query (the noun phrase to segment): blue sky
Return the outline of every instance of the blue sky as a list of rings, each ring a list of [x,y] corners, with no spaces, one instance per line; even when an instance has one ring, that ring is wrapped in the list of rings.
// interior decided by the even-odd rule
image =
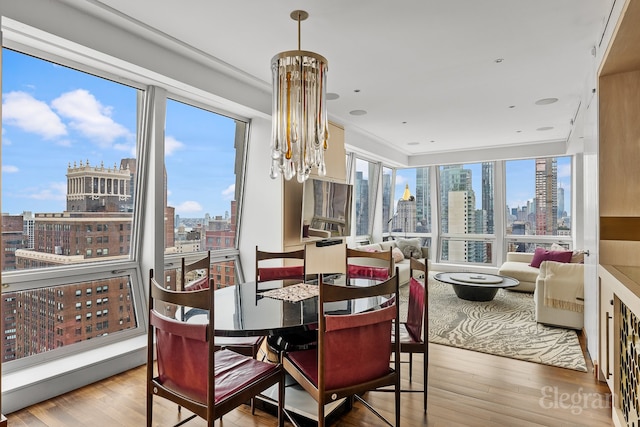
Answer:
[[[105,167],[119,166],[121,158],[135,158],[137,90],[133,88],[27,56],[3,48],[2,103],[2,212],[18,214],[24,211],[41,212],[61,212],[65,210],[66,172],[69,164],[89,161],[94,166],[104,163]],[[235,187],[234,156],[235,123],[231,119],[170,100],[167,109],[166,140],[166,165],[168,177],[168,201],[182,217],[203,217],[205,213],[222,215],[229,210]]]

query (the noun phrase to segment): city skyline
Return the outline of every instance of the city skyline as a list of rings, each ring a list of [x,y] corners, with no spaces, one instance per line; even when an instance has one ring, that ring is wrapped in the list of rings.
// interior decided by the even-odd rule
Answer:
[[[535,199],[535,159],[526,159],[524,160],[508,160],[505,173],[507,186],[506,191],[506,209],[525,207]],[[557,180],[558,186],[563,188],[565,197],[564,206],[567,216],[571,217],[571,157],[557,157]],[[396,179],[394,191],[395,197],[392,208],[395,213],[397,201],[401,198],[407,183],[412,194],[416,194],[416,168],[409,169],[397,169],[396,174]],[[478,196],[482,194],[481,163],[460,165],[472,171],[472,187],[477,196],[476,203],[476,208],[481,209],[482,198]]]

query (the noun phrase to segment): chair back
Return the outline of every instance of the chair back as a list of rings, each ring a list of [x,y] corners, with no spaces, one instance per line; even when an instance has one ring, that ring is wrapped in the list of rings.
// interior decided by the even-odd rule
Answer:
[[[424,339],[423,335],[427,333],[422,331],[429,328],[423,328],[423,325],[428,325],[428,292],[426,285],[428,278],[428,269],[426,263],[414,258],[410,258],[410,273],[409,294],[407,312],[406,328],[413,341],[420,342]],[[415,272],[420,272],[424,280],[422,281],[415,277]]]
[[[387,251],[378,251],[372,252],[350,248],[347,248],[346,258],[348,278],[363,278],[383,280],[387,279],[393,275],[393,264],[392,247]]]
[[[318,346],[318,387],[320,393],[338,389],[364,390],[375,388],[383,383],[387,385],[395,384],[399,370],[399,354],[397,346],[393,346],[391,333],[393,324],[398,334],[398,324],[399,308],[397,303],[398,279],[397,273],[385,281],[373,286],[362,287],[352,286],[337,286],[321,283],[319,293],[320,308],[327,303],[382,296],[388,297],[393,302],[373,310],[356,314],[324,314],[319,317]],[[391,359],[398,361],[394,370],[390,367]],[[396,357],[391,357],[394,351]]]
[[[187,263],[184,257],[181,260],[181,289],[190,291],[191,290],[206,289],[209,285],[211,266],[211,260],[210,251],[207,251],[207,255],[204,257],[195,261]],[[204,275],[192,274],[188,274],[198,270],[204,270]]]
[[[213,409],[207,404],[208,396],[215,396],[215,385],[213,367],[214,343],[213,336],[215,315],[208,316],[208,323],[204,324],[187,323],[174,318],[166,317],[163,313],[167,304],[191,307],[207,310],[214,306],[214,295],[212,283],[205,289],[189,291],[175,291],[163,288],[153,276],[153,270],[150,270],[148,347],[147,362],[147,380],[148,388],[153,388],[157,390],[154,394],[171,400],[204,418],[208,418],[208,411]],[[157,364],[157,376],[153,376],[154,337],[155,341]],[[148,397],[152,394],[148,389]]]
[[[305,280],[306,275],[305,266],[305,249],[281,252],[261,251],[256,245],[255,266],[255,279],[256,285],[261,282],[276,280],[294,279]],[[287,260],[298,260],[295,265],[269,266],[265,266],[267,260],[279,260],[283,262]]]

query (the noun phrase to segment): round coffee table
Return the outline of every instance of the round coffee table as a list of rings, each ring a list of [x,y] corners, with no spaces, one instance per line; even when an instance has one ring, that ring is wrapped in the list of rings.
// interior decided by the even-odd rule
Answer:
[[[477,273],[444,272],[435,274],[434,278],[439,281],[444,283],[451,284],[456,294],[459,298],[471,301],[492,301],[500,288],[510,288],[519,285],[519,281],[511,277],[491,274]]]

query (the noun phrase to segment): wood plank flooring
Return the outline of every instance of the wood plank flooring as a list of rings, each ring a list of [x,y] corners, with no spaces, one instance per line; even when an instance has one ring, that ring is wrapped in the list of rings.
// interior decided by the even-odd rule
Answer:
[[[403,393],[401,407],[402,425],[407,426],[582,426],[612,426],[610,400],[606,385],[597,381],[593,372],[583,373],[439,345],[430,344],[428,403],[428,414],[422,413],[421,393]],[[137,368],[75,391],[7,415],[10,427],[37,426],[61,427],[80,426],[145,426],[145,366]],[[246,405],[224,416],[222,425],[229,427],[258,427],[277,426],[275,417],[258,409],[253,416]],[[334,425],[351,427],[381,425],[380,421],[360,404],[356,403],[353,410],[341,417]],[[154,406],[154,426],[174,425],[180,418],[175,405],[157,397]],[[367,393],[366,398],[389,419],[393,419],[393,393]],[[418,355],[414,357],[413,381],[416,388],[421,388],[422,357]],[[202,419],[194,419],[185,425],[195,427],[206,425]],[[408,378],[408,365],[403,363],[403,378]],[[183,410],[183,418],[189,412]]]

